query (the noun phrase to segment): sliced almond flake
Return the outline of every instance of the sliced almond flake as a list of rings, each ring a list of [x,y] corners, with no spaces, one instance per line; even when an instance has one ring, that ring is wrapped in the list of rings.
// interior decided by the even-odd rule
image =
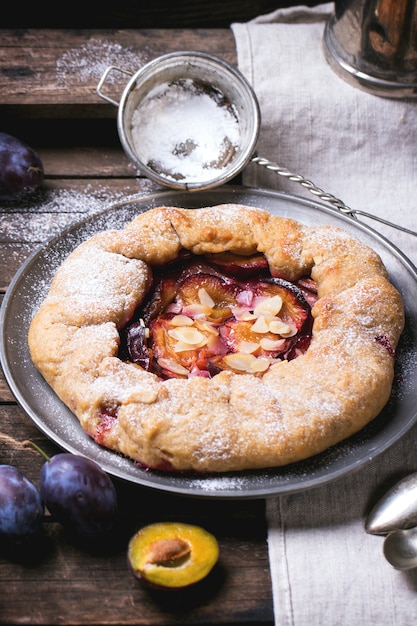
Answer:
[[[261,300],[256,306],[254,310],[254,314],[259,317],[263,315],[268,316],[275,316],[278,314],[282,307],[283,302],[281,297],[279,295],[275,295]]]
[[[265,333],[269,332],[269,326],[264,316],[259,316],[256,320],[250,329],[254,332],[261,333]]]
[[[266,358],[257,358],[252,354],[248,354],[240,352],[236,353],[232,353],[225,356],[223,360],[228,366],[235,370],[252,374],[266,371],[269,368],[270,360]]]
[[[276,318],[277,319],[270,320],[268,325],[271,333],[279,335],[283,335],[291,331],[291,327],[280,319]]]
[[[291,324],[291,325],[286,323],[279,319],[269,321],[269,328],[271,333],[279,335],[286,338],[294,336],[297,332],[296,326]]]
[[[193,303],[183,308],[183,313],[188,316],[194,319],[204,319],[212,313],[212,309],[201,304],[197,303]]]
[[[205,346],[208,342],[208,338],[204,337],[198,344],[190,344],[186,342],[180,341],[179,341],[173,346],[172,350],[176,353],[178,353],[191,350],[195,350]]]
[[[251,364],[251,370],[255,373],[259,373],[264,372],[268,369],[270,365],[270,361],[266,358],[263,358],[259,357],[261,358],[256,358]]]
[[[175,373],[182,375],[188,375],[188,370],[184,367],[175,361],[170,359],[161,357],[161,358],[157,359],[158,364],[163,368]]]
[[[218,334],[218,329],[213,323],[202,320],[197,319],[195,322],[196,327],[200,330],[217,336]]]
[[[255,352],[260,348],[260,344],[256,342],[244,341],[244,340],[238,343],[238,352],[241,352],[246,354],[250,354]]]
[[[254,371],[252,366],[258,359],[252,354],[238,352],[229,354],[224,357],[224,361],[231,367],[236,370],[251,373]]]
[[[171,325],[176,326],[191,326],[195,323],[194,322],[191,318],[185,315],[182,315],[178,314],[180,315],[176,315],[170,320]]]
[[[139,322],[140,326],[144,329],[144,336],[145,338],[149,338],[150,336],[150,331],[148,327],[145,324],[144,320],[141,318],[140,317]]]
[[[205,337],[197,328],[188,326],[182,326],[175,328],[168,331],[169,336],[179,341],[187,343],[193,345],[200,343]]]
[[[288,333],[281,333],[281,336],[285,338],[289,338],[294,336],[297,334],[297,330],[295,327],[291,328],[290,326],[290,331],[289,329]]]
[[[248,308],[244,307],[231,307],[231,312],[238,321],[249,321],[254,320],[257,318],[256,317]]]
[[[266,337],[260,339],[260,345],[264,350],[269,351],[275,351],[281,349],[285,343],[285,339],[282,338],[277,340],[273,340]]]
[[[206,288],[200,288],[198,291],[198,295],[200,303],[204,306],[211,308],[215,308],[215,303],[211,297],[205,289]]]
[[[253,313],[250,311],[245,311],[247,312],[243,312],[240,319],[243,321],[252,321],[257,319],[257,316]]]

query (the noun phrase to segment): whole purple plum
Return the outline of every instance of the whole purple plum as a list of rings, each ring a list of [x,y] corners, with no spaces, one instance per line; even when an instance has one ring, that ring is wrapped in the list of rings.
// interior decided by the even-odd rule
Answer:
[[[69,530],[85,537],[99,537],[110,531],[114,524],[118,508],[117,494],[114,486],[108,474],[95,462],[80,455],[68,453],[61,453],[54,456],[42,466],[40,474],[40,491],[44,504],[56,520]]]
[[[34,191],[41,186],[44,176],[44,171],[42,162],[38,154],[29,146],[18,138],[0,131],[0,200],[13,200]]]
[[[40,528],[44,514],[44,508],[39,491],[36,487],[20,470],[12,465],[0,465],[0,537],[2,540],[13,541],[27,538],[36,534]]]

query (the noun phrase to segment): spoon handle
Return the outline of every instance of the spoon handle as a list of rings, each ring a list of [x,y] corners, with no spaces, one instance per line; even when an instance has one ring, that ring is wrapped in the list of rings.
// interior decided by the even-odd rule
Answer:
[[[313,194],[322,200],[331,204],[341,212],[349,215],[353,218],[358,215],[375,220],[388,226],[417,237],[417,232],[411,230],[372,214],[359,210],[348,207],[344,202],[333,195],[324,191],[318,187],[312,182],[302,176],[303,175],[293,173],[288,169],[266,159],[255,155],[251,161],[265,168],[276,173],[276,174],[284,177],[291,181],[299,183]]]

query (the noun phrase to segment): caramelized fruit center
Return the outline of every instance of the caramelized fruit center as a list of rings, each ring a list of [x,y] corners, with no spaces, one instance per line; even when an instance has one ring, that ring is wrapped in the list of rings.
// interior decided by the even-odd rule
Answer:
[[[120,358],[133,362],[163,378],[199,376],[212,377],[223,370],[262,376],[272,365],[283,360],[290,360],[305,352],[310,344],[312,325],[311,307],[317,298],[314,281],[307,277],[295,283],[271,276],[266,259],[261,253],[246,257],[225,253],[196,256],[185,252],[174,262],[161,267],[152,267],[152,285],[145,299],[132,320],[121,332]]]

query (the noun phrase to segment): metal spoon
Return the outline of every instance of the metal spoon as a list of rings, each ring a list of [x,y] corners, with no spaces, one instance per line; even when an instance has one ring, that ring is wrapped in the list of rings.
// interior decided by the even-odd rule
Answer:
[[[395,569],[402,570],[409,570],[417,567],[417,527],[405,530],[398,530],[391,533],[387,536],[384,542],[383,549],[384,555],[387,560]]]
[[[401,480],[388,491],[376,504],[368,516],[365,525],[365,530],[370,534],[382,535],[401,529],[409,529],[417,525],[417,472],[414,472]]]

